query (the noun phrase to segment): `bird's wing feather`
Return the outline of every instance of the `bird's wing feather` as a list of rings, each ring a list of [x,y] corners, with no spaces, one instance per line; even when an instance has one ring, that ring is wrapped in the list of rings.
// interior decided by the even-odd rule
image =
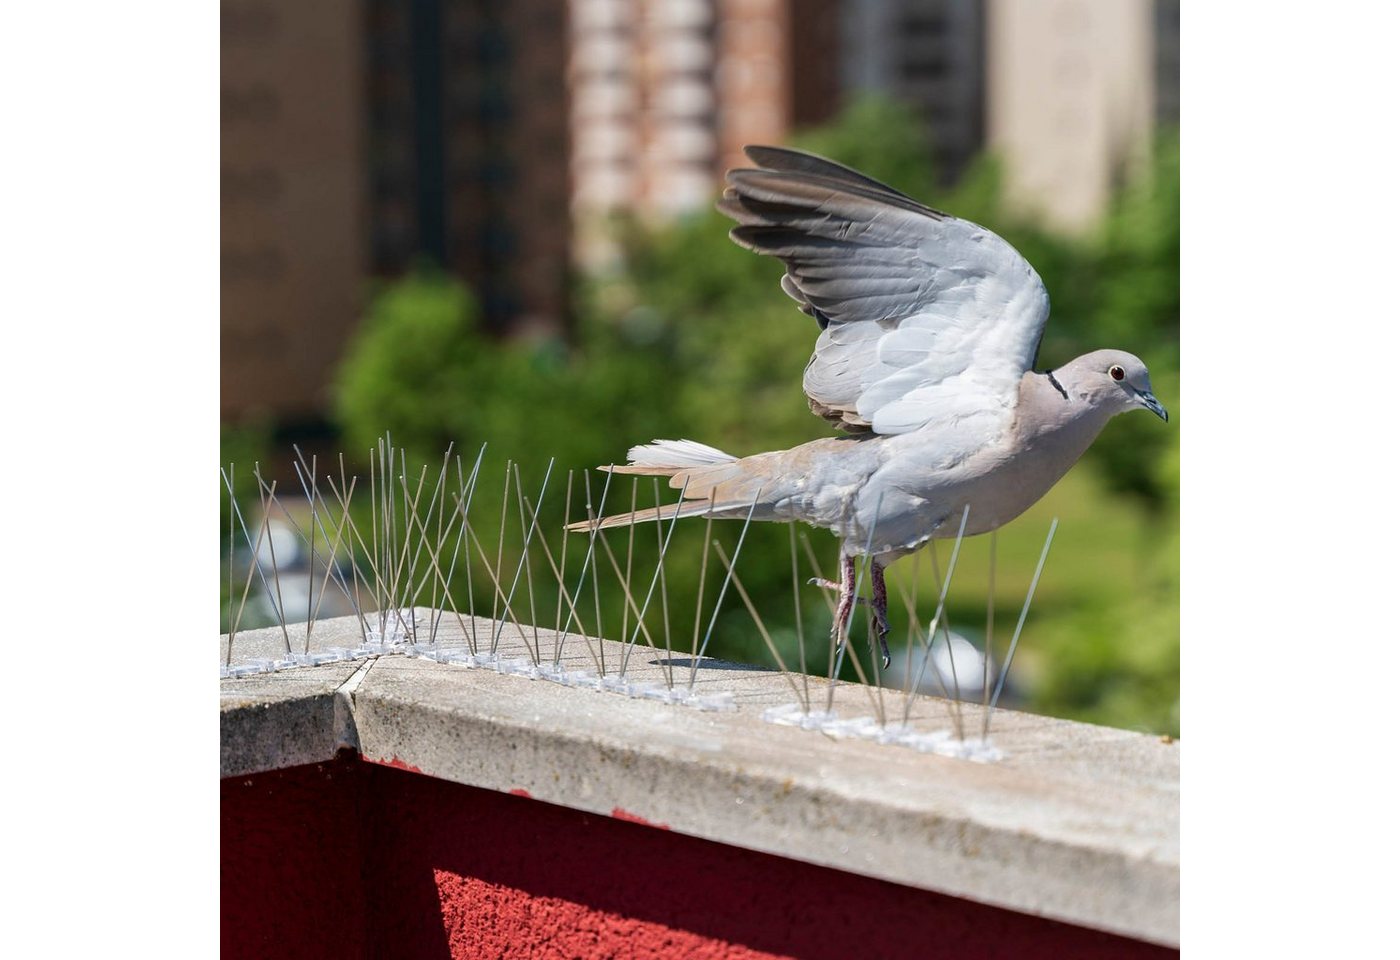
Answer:
[[[888,434],[905,433],[939,420],[949,426],[965,420],[973,435],[1009,424],[1020,378],[1032,365],[1049,310],[1047,292],[1033,268],[1006,241],[980,226],[934,210],[862,174],[819,157],[780,148],[750,147],[747,154],[761,168],[731,170],[720,209],[739,223],[730,234],[739,245],[781,259],[787,267],[781,288],[823,327],[804,375],[804,389],[815,411],[851,430]]]

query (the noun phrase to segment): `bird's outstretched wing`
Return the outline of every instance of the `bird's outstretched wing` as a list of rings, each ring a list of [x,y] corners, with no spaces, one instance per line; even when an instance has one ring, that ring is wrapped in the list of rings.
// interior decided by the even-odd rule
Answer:
[[[781,286],[822,328],[802,382],[814,412],[854,432],[905,433],[935,421],[970,435],[996,436],[1009,422],[1021,376],[1032,366],[1050,307],[1045,287],[1029,263],[1005,241],[985,228],[934,210],[854,170],[816,156],[783,148],[751,146],[745,152],[759,168],[730,170],[719,209],[739,223],[729,234],[741,246],[783,260],[787,269]]]

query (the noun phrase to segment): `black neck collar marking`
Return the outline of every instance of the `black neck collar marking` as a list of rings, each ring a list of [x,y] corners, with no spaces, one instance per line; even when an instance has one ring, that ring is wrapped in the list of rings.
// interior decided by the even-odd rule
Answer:
[[[1051,370],[1046,370],[1044,374],[1053,386],[1066,400],[1070,399],[1069,395],[1065,389],[1056,378]]]

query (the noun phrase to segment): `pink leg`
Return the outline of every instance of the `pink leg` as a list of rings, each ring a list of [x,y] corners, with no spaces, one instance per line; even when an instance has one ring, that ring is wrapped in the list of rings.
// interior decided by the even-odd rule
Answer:
[[[856,566],[854,557],[841,554],[841,573],[840,594],[832,626],[832,636],[839,650],[845,639],[846,625],[855,601],[855,588]]]

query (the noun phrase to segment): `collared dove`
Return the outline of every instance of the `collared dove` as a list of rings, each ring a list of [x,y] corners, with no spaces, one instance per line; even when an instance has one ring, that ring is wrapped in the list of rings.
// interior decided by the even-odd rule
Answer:
[[[888,628],[883,568],[934,538],[953,538],[967,507],[966,535],[993,531],[1017,517],[1038,500],[1074,465],[1113,415],[1143,407],[1166,420],[1141,359],[1119,350],[1097,350],[1043,374],[1032,370],[1049,310],[1048,294],[1036,271],[1004,239],[975,224],[935,210],[852,169],[810,154],[772,146],[749,146],[745,153],[758,167],[729,170],[719,209],[739,223],[729,236],[745,248],[780,259],[787,267],[780,286],[821,328],[802,383],[812,410],[849,434],[740,458],[689,440],[659,440],[629,449],[629,465],[601,468],[627,474],[670,477],[670,487],[684,490],[684,504],[603,518],[601,527],[701,515],[801,522],[831,530],[842,542],[840,590],[834,633],[845,623],[855,599],[855,558],[868,553],[881,646]],[[590,529],[588,520],[570,529]]]

